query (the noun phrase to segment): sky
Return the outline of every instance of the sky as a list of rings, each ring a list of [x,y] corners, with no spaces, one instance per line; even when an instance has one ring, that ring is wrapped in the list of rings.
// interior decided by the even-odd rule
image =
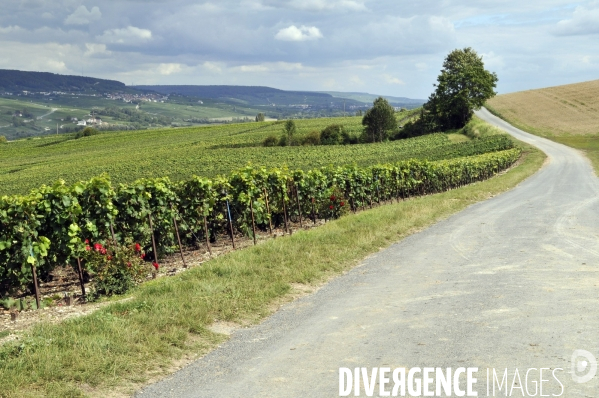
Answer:
[[[0,0],[0,68],[90,76],[118,80],[128,84],[262,85],[288,90],[361,92],[424,99],[429,96],[447,54],[454,49],[472,47],[483,59],[486,69],[498,73],[497,92],[503,93],[599,79],[599,0],[577,2],[550,0],[536,2],[507,0],[454,1],[450,0],[411,1],[397,0],[108,0],[101,1],[59,0]]]

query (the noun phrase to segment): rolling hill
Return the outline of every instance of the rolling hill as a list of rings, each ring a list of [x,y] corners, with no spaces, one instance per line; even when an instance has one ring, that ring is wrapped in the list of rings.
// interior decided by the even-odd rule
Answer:
[[[599,174],[599,80],[585,82],[500,95],[487,102],[486,107],[493,113],[521,129],[526,131],[584,151],[593,164],[596,173]]]
[[[15,70],[4,70],[0,69],[0,92],[16,92],[29,91],[38,92],[43,91],[50,92],[54,91],[69,92],[103,93],[108,92],[138,92],[117,81],[101,79],[90,77],[62,75],[58,74],[43,72],[31,72]]]
[[[490,110],[520,128],[538,135],[547,136],[599,134],[599,80],[512,93],[497,96],[488,101],[486,106]]]
[[[332,95],[334,97],[338,97],[356,100],[357,101],[367,103],[371,103],[380,96],[374,94],[358,92],[343,92],[329,91],[324,93]],[[388,100],[391,105],[398,107],[403,107],[408,109],[412,109],[420,106],[426,102],[426,100],[420,99],[414,99],[403,97],[398,97],[382,95],[382,97]]]
[[[257,105],[266,106],[273,105],[282,106],[305,105],[320,105],[327,106],[332,102],[343,102],[344,99],[347,105],[364,105],[358,101],[335,97],[327,93],[295,91],[286,91],[268,87],[258,86],[229,86],[225,85],[215,86],[187,85],[142,85],[144,86],[133,86],[138,89],[153,91],[164,94],[176,94],[203,99],[216,99],[229,102],[238,102],[247,105]]]

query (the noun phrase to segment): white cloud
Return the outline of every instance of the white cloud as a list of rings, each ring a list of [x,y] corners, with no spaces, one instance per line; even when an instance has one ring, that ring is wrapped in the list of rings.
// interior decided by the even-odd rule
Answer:
[[[128,26],[127,28],[107,30],[102,35],[97,37],[98,40],[105,43],[116,44],[137,44],[141,43],[146,42],[152,39],[152,33],[150,30],[138,28],[132,26]]]
[[[46,62],[46,68],[49,70],[56,72],[60,72],[65,73],[68,69],[66,66],[65,62],[51,59]]]
[[[361,11],[366,11],[367,9],[363,2],[351,0],[340,0],[336,1],[326,0],[293,0],[288,3],[290,7],[301,10],[313,11],[336,10]]]
[[[294,25],[290,26],[290,27],[282,29],[275,35],[275,39],[283,41],[301,41],[316,40],[322,38],[323,36],[320,31],[317,27],[312,27],[302,26],[298,28]]]
[[[0,69],[15,69],[33,71],[43,71],[59,73],[72,73],[73,71],[68,68],[68,64],[80,56],[78,47],[70,45],[61,45],[56,43],[34,44],[23,45],[22,43],[14,42],[2,42],[2,49],[3,55],[0,59]]]
[[[180,73],[182,70],[182,65],[178,63],[164,63],[159,65],[157,69],[160,74],[163,75],[170,75],[176,73]]]
[[[207,61],[202,64],[202,65],[205,69],[211,72],[218,73],[222,73],[223,66],[217,63]]]
[[[87,43],[85,44],[86,48],[86,52],[83,55],[88,57],[91,56],[101,55],[105,55],[107,56],[113,54],[109,51],[107,51],[107,48],[105,44]]]
[[[392,76],[387,74],[383,75],[383,76],[385,80],[388,84],[403,85],[406,83],[404,82],[398,78]]]
[[[485,68],[486,69],[492,71],[497,71],[503,69],[505,66],[505,62],[503,57],[495,54],[493,51],[486,53],[481,53],[482,58]]]
[[[274,8],[274,9],[281,8],[289,8],[301,11],[315,12],[332,11],[369,11],[362,0],[287,0],[283,1],[279,0],[263,0],[263,7]]]
[[[309,71],[313,69],[307,68],[300,63],[274,62],[276,63],[267,63],[248,65],[243,65],[236,67],[231,68],[231,70],[236,71],[255,73],[278,72],[290,72]]]
[[[263,65],[244,65],[237,67],[231,69],[236,70],[243,72],[258,73],[260,73],[269,72],[270,70],[267,66]]]
[[[22,32],[23,30],[22,28],[16,25],[12,26],[8,26],[5,28],[4,28],[0,26],[0,34],[6,34],[18,32]]]
[[[65,19],[64,23],[67,25],[85,25],[90,23],[101,18],[102,14],[97,6],[92,7],[89,11],[85,5],[81,5],[71,14]]]
[[[582,6],[575,7],[572,18],[559,21],[556,26],[554,32],[558,35],[566,36],[577,35],[599,34],[599,8],[593,9],[588,9]]]
[[[193,7],[195,11],[214,13],[219,12],[223,10],[219,5],[212,3],[209,2],[205,3],[196,5]]]
[[[349,80],[350,82],[356,85],[361,86],[365,85],[364,81],[358,76],[356,75],[354,75],[349,78]]]

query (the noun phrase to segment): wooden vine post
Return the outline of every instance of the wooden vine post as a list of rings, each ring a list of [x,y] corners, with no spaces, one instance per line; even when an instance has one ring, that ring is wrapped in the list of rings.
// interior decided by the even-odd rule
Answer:
[[[300,224],[300,228],[303,228],[302,218],[301,205],[300,205],[298,189],[297,184],[294,183],[294,188],[296,200],[298,208],[299,220]]]
[[[31,266],[33,278],[34,292],[36,300],[37,309],[39,310],[40,308],[40,296],[38,283],[37,278],[37,273],[35,264],[35,260],[31,263]],[[35,259],[33,255],[33,251],[31,246],[29,247],[30,255],[31,257]]]
[[[86,295],[86,292],[84,282],[83,274],[82,269],[81,260],[78,256],[77,259],[78,273],[82,294],[82,295],[85,299]]]
[[[267,192],[265,187],[263,190],[264,194],[265,202],[266,205],[269,222],[269,230],[271,237],[273,233],[272,228],[272,219],[269,204]]]
[[[207,219],[207,218],[204,214],[203,218],[204,220],[204,224],[205,238],[209,253],[212,257],[212,252],[210,243],[208,226]]]
[[[282,189],[282,204],[284,216],[284,219],[285,229],[288,234],[289,232],[287,217],[287,214],[285,202],[285,191],[286,190]]]
[[[81,289],[83,298],[85,299],[86,295],[85,285],[84,284],[84,280],[81,262],[81,259],[78,255],[77,260],[77,270],[78,278],[80,282]],[[114,240],[114,232],[112,227],[112,223],[110,223],[110,227],[115,244],[116,246],[116,240]],[[75,222],[74,217],[71,213],[71,219],[74,224]]]
[[[171,204],[171,208],[173,211],[173,221],[176,234],[180,251],[180,253],[184,268],[188,268],[184,257],[183,248],[180,237],[180,235],[177,223],[174,209],[172,205]]]
[[[253,238],[253,242],[255,246],[257,244],[256,239],[256,231],[255,220],[253,204],[253,200],[250,196],[250,205],[252,224]]]
[[[233,229],[232,220],[229,203],[228,198],[226,201],[226,208],[228,221],[229,225],[231,241],[232,243],[233,249],[236,249],[234,237],[234,233]]]
[[[110,222],[110,229],[112,237],[113,243],[114,241],[115,246],[117,245],[117,241],[113,226],[112,222]]]
[[[150,228],[152,245],[154,258],[153,260],[157,263],[158,259],[158,255],[157,251],[153,225],[152,219],[151,212],[148,213],[149,224]],[[157,270],[153,274],[154,279],[156,276]]]

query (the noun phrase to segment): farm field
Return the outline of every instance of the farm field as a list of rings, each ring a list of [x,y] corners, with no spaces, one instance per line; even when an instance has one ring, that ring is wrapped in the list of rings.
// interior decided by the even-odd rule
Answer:
[[[287,166],[291,169],[311,169],[323,166],[353,164],[364,166],[396,161],[412,157],[433,160],[482,153],[489,149],[470,149],[475,152],[462,152],[461,148],[469,142],[458,143],[466,138],[461,135],[454,138],[445,134],[437,134],[413,139],[374,144],[366,144],[343,146],[261,147],[263,138],[273,134],[279,136],[284,126],[279,122],[264,122],[222,125],[209,127],[173,128],[140,131],[114,132],[73,140],[71,134],[16,141],[0,147],[0,194],[23,194],[44,184],[50,184],[59,179],[63,179],[68,183],[84,180],[105,173],[109,174],[113,182],[132,182],[140,178],[168,177],[175,181],[187,179],[194,175],[213,177],[220,174],[227,174],[250,163],[257,166],[274,167]],[[361,118],[357,117],[297,120],[298,136],[302,136],[313,130],[321,130],[329,124],[342,124],[350,134],[359,134],[362,129]]]
[[[500,95],[488,101],[486,106],[490,111],[519,128],[526,131],[584,151],[591,160],[596,171],[599,171],[599,80],[592,81]]]

